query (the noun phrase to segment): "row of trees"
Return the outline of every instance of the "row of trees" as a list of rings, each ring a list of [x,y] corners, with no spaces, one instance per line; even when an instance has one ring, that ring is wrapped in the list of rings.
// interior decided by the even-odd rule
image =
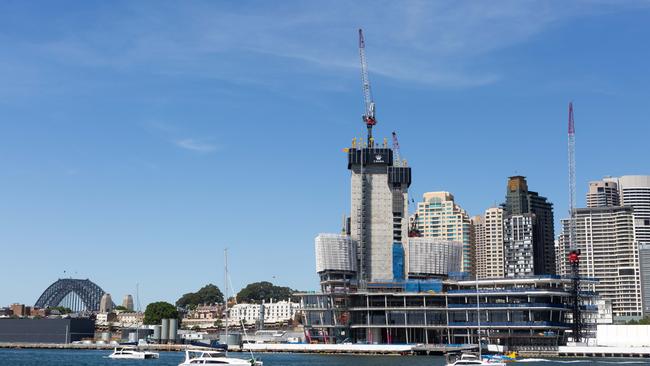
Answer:
[[[144,324],[159,324],[161,319],[168,318],[176,318],[180,320],[180,315],[177,308],[194,309],[201,304],[224,303],[224,296],[220,289],[214,284],[208,284],[197,291],[184,294],[176,301],[176,306],[163,301],[159,302],[150,303],[145,310],[144,319]],[[278,300],[284,300],[292,298],[295,291],[288,287],[276,286],[271,283],[266,281],[251,283],[241,290],[236,296],[238,302],[253,303],[258,303],[267,302],[271,299]]]
[[[259,303],[273,299],[277,301],[290,299],[295,291],[287,287],[276,286],[269,282],[263,281],[261,282],[251,283],[241,290],[237,295],[237,301],[251,303]]]
[[[216,286],[212,284],[208,284],[200,289],[196,292],[192,293],[187,293],[181,296],[176,302],[176,306],[184,308],[192,309],[201,304],[223,303],[224,298],[223,294],[220,289]]]
[[[646,316],[641,319],[637,321],[638,320],[631,320],[626,323],[626,324],[631,325],[650,325],[650,316]]]
[[[260,303],[271,299],[278,300],[283,300],[290,299],[295,291],[288,287],[277,286],[267,281],[262,281],[249,284],[236,295],[237,302],[254,303]],[[188,309],[192,309],[201,304],[224,303],[224,296],[220,289],[215,284],[208,284],[200,289],[196,292],[187,293],[181,296],[176,302],[176,306]]]

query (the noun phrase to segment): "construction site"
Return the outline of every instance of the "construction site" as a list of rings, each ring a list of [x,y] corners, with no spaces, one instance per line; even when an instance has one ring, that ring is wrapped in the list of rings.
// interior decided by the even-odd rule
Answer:
[[[306,337],[309,343],[330,344],[422,344],[437,350],[444,350],[450,347],[474,347],[492,345],[512,350],[538,349],[557,354],[559,347],[583,342],[595,336],[596,292],[581,289],[582,284],[594,285],[599,280],[580,276],[580,251],[575,245],[575,132],[572,103],[569,104],[568,133],[568,188],[570,199],[569,215],[572,229],[566,251],[566,262],[570,269],[570,275],[561,276],[552,271],[532,270],[532,264],[524,271],[523,267],[501,278],[477,279],[476,274],[465,270],[473,255],[459,242],[423,236],[416,213],[410,215],[408,190],[412,180],[412,169],[401,154],[397,133],[392,132],[392,146],[385,138],[378,144],[372,129],[377,124],[376,109],[369,78],[364,33],[359,29],[359,51],[364,111],[362,119],[367,131],[365,138],[353,139],[351,146],[343,150],[347,153],[347,168],[350,172],[350,214],[344,221],[341,233],[319,234],[316,238],[316,267],[321,283],[321,293],[301,294],[301,305],[304,312]],[[534,256],[528,242],[517,248],[522,256]],[[523,263],[514,257],[514,268]]]

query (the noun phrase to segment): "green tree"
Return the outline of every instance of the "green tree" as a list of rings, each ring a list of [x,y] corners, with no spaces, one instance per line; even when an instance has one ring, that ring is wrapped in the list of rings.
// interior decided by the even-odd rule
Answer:
[[[223,303],[224,298],[222,293],[218,287],[212,284],[208,284],[200,289],[194,293],[187,293],[183,295],[176,301],[176,305],[180,307],[193,309],[200,304],[210,304]]]
[[[53,307],[49,307],[49,310],[58,312],[60,314],[67,314],[72,313],[72,310],[69,308],[61,306],[57,306]]]
[[[174,318],[179,319],[179,313],[175,306],[169,303],[162,301],[158,302],[150,303],[146,308],[144,315],[144,324],[160,324],[161,320],[167,318],[171,319]]]
[[[120,305],[116,306],[115,307],[113,310],[118,311],[125,311],[129,310],[125,307]]]
[[[633,320],[635,319],[626,322],[625,324],[630,325],[650,325],[650,317],[648,316],[646,316],[641,319],[637,320]]]
[[[268,301],[273,298],[276,301],[290,299],[294,291],[288,287],[276,286],[269,282],[264,281],[249,284],[237,294],[237,300],[241,302],[256,303],[261,303],[263,300]]]

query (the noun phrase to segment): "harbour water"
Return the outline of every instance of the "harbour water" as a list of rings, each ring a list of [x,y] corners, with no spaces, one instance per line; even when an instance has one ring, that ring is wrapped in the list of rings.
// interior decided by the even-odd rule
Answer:
[[[180,352],[160,352],[160,359],[136,361],[128,360],[112,360],[106,357],[112,352],[95,350],[44,350],[22,349],[0,349],[0,366],[99,366],[106,365],[133,366],[137,365],[156,366],[176,366],[182,361],[184,354]],[[282,353],[272,354],[266,353],[258,355],[266,366],[441,366],[445,364],[444,358],[440,356],[374,356],[340,355],[296,354]],[[536,359],[515,363],[514,365],[544,366],[573,364],[577,366],[586,365],[600,365],[604,366],[621,364],[628,365],[650,365],[650,359],[616,359],[608,358],[606,359],[558,359],[554,360]],[[249,355],[238,353],[231,353],[231,356],[244,358]]]

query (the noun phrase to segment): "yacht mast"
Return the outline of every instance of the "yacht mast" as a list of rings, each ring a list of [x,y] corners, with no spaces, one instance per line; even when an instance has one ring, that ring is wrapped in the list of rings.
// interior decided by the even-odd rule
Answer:
[[[227,345],[228,343],[228,330],[229,332],[228,323],[229,318],[228,309],[228,263],[227,248],[225,248],[224,251],[224,287],[225,299],[224,297],[225,305],[225,341]]]

